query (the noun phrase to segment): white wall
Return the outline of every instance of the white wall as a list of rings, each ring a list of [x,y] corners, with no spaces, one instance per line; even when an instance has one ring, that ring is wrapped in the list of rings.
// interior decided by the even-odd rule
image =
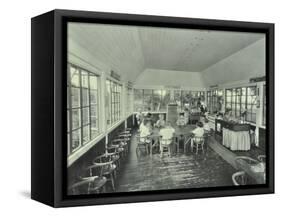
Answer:
[[[249,80],[249,78],[260,76],[265,76],[265,39],[261,39],[245,48],[222,60],[213,65],[202,72],[202,75],[206,85],[208,86],[212,85],[228,83],[230,81],[234,83],[236,81],[240,81]]]
[[[138,76],[134,84],[136,88],[148,87],[162,87],[166,85],[169,86],[180,86],[183,88],[187,88],[193,90],[199,90],[204,89],[205,85],[200,72],[195,72],[175,71],[169,70],[147,69],[146,69]]]

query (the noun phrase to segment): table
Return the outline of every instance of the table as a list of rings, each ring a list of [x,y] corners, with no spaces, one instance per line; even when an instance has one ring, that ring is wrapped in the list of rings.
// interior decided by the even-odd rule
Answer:
[[[245,157],[245,159],[242,158],[244,157],[237,157],[236,162],[236,166],[238,170],[242,170],[243,171],[248,175],[258,184],[265,184],[266,179],[265,178],[265,164],[261,162],[254,160],[252,161],[255,163],[249,163],[248,161],[249,157]]]
[[[174,142],[176,145],[177,153],[179,153],[179,143],[180,139],[183,139],[184,141],[184,153],[186,153],[186,148],[192,134],[191,132],[194,128],[195,130],[195,125],[186,125],[188,126],[180,127],[176,126],[172,126],[175,130],[174,139],[173,137]],[[151,139],[150,150],[150,154],[152,157],[152,151],[153,147],[154,147],[159,144],[160,133],[159,135],[160,129],[158,128],[153,128],[152,133],[150,137]],[[154,139],[154,143],[153,141]]]
[[[223,120],[216,119],[215,122],[215,135],[219,135],[222,136],[222,145],[223,145],[231,150],[235,151],[236,150],[241,150],[246,151],[250,150],[251,143],[250,140],[250,125],[248,124],[241,124],[227,121]]]

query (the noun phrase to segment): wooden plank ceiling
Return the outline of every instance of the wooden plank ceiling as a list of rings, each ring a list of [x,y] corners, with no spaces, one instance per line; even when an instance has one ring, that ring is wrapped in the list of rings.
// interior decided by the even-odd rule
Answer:
[[[88,24],[70,23],[68,36],[89,51],[95,58],[104,63],[129,80],[134,81],[138,75],[146,69],[177,70],[182,71],[201,72],[205,69],[223,59],[255,42],[264,37],[264,35],[260,34],[233,32],[179,29],[167,28],[144,27],[96,24]]]

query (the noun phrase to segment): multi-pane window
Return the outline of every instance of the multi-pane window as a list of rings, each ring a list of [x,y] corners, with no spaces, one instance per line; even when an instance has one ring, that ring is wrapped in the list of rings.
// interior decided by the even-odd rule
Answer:
[[[207,107],[210,113],[215,113],[219,111],[221,111],[222,107],[222,103],[223,91],[218,89],[214,89],[207,92]]]
[[[67,89],[68,95],[67,111],[68,119],[68,153],[70,154],[74,152],[87,143],[95,138],[99,134],[98,119],[98,77],[94,74],[90,72],[73,65],[69,64],[68,67],[68,85]]]
[[[106,109],[107,126],[109,127],[120,120],[121,120],[121,89],[122,89],[121,85],[116,82],[110,80],[106,80]]]
[[[230,111],[232,112],[232,116],[239,119],[243,119],[242,115],[245,115],[245,120],[251,122],[256,122],[256,89],[255,85],[250,87],[243,87],[228,89],[226,89],[226,93],[225,104],[226,111]]]
[[[158,89],[160,90],[142,89],[135,89],[134,92],[134,111],[138,111],[140,109],[146,111],[166,111],[168,103],[169,103],[170,99],[170,91],[168,90],[164,90]]]
[[[171,100],[171,91],[169,90],[158,89],[154,90],[148,89],[135,89],[134,92],[134,111],[138,111],[140,109],[146,111],[166,111],[167,107],[167,106]],[[204,91],[189,91],[177,90],[173,90],[174,94],[174,100],[178,105],[180,109],[184,109],[182,108],[187,104],[190,106],[196,106],[199,100],[204,101],[205,97]]]
[[[126,102],[127,100],[126,109],[126,114],[128,115],[132,114],[133,110],[133,89],[131,88],[127,88],[127,95]]]

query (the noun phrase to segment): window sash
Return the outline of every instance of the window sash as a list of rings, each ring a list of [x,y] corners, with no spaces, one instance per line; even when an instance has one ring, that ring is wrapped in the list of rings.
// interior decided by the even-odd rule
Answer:
[[[68,154],[71,154],[78,150],[78,149],[94,139],[99,135],[99,130],[98,109],[99,105],[98,96],[99,93],[98,88],[98,76],[93,73],[83,69],[82,68],[72,64],[68,64],[68,101],[67,99],[68,107],[67,105],[68,111],[67,115],[68,119]],[[95,133],[92,132],[92,125],[93,115],[91,114],[93,111],[92,107],[95,107],[95,115],[94,113],[95,121]],[[72,76],[74,75],[75,77],[74,82]],[[74,111],[76,116],[72,115]],[[95,100],[92,104],[93,98]]]

